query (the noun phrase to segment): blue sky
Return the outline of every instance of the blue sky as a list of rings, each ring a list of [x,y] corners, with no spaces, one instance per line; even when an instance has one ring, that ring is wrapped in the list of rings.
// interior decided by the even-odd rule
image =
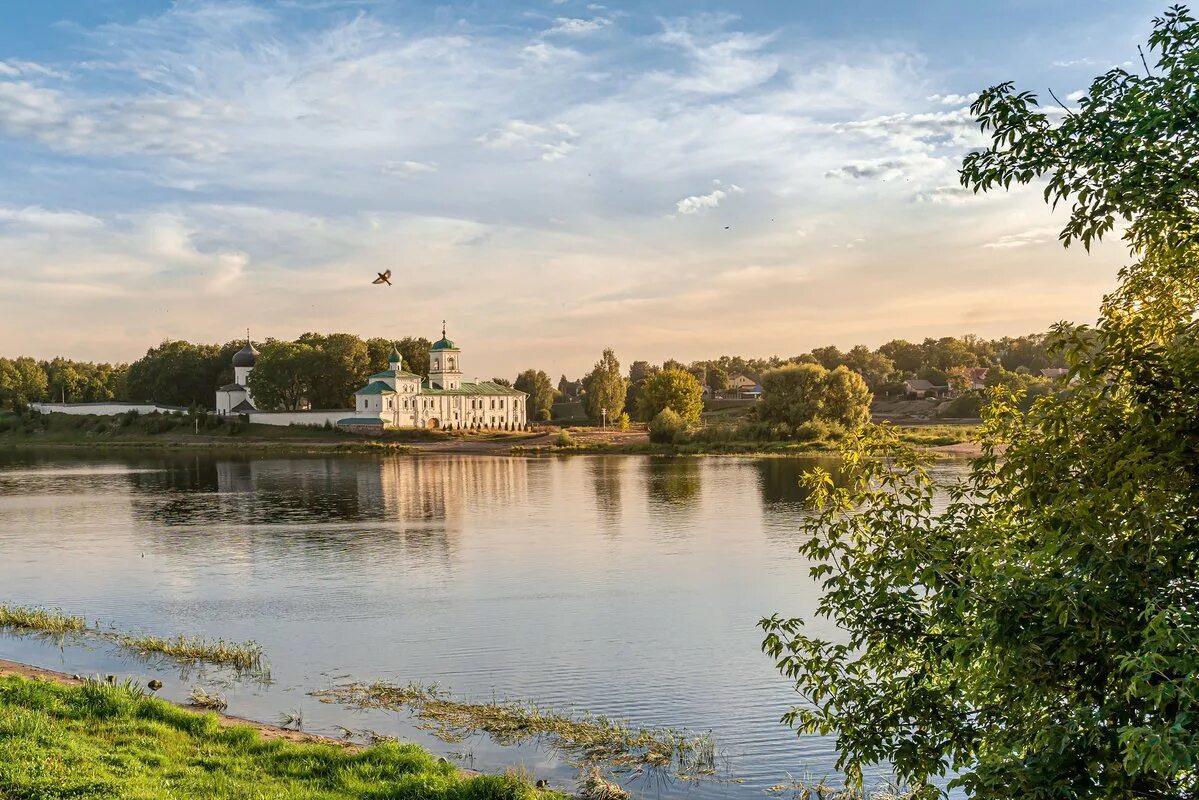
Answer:
[[[1109,66],[1131,63],[1162,5],[1142,2],[593,2],[586,0],[444,4],[310,0],[265,2],[51,1],[9,4],[0,37],[0,354],[132,359],[165,337],[224,341],[249,325],[257,337],[344,330],[372,336],[435,335],[443,317],[466,350],[467,371],[507,375],[528,366],[578,375],[609,345],[625,360],[780,354],[930,335],[1024,333],[1063,319],[1090,320],[1125,254],[1119,241],[1087,254],[1055,244],[1059,223],[1031,189],[976,199],[957,188],[955,171],[964,153],[982,142],[967,113],[971,93],[1004,79],[1067,99]],[[397,278],[392,289],[369,286],[373,272],[389,267]]]

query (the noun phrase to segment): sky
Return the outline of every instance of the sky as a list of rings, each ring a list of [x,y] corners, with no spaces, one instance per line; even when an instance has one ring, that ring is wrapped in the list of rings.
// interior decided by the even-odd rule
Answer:
[[[292,338],[306,331],[437,338],[444,318],[470,376],[512,375],[528,367],[582,375],[608,346],[624,361],[794,354],[816,347],[951,335],[1017,335],[1045,329],[1056,320],[1091,321],[1128,253],[1118,239],[1086,251],[1056,242],[1065,216],[1044,206],[1038,186],[978,197],[957,185],[962,155],[985,142],[967,111],[974,92],[1005,80],[1069,104],[1097,73],[1132,62],[1165,0],[926,0],[600,2],[557,0],[428,3],[375,0],[43,0],[6,4],[0,35],[0,354],[125,361],[167,338],[222,342],[242,336]],[[384,269],[392,270],[392,287],[369,283]]]

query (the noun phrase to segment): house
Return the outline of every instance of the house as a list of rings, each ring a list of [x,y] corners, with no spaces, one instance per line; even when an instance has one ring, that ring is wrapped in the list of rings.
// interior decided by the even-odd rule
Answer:
[[[909,398],[918,399],[929,397],[938,397],[944,394],[947,387],[934,385],[928,380],[916,378],[910,378],[904,381],[905,392]]]
[[[462,378],[461,350],[446,336],[444,326],[442,338],[433,344],[429,354],[429,374],[427,379],[405,370],[401,355],[394,348],[389,360],[389,369],[369,376],[367,384],[356,392],[353,416],[338,421],[338,425],[349,430],[369,432],[386,428],[517,428],[526,426],[526,393],[486,380],[466,380]]]
[[[738,392],[738,397],[741,399],[752,399],[756,400],[760,399],[763,393],[763,387],[759,384],[755,384],[745,390]]]
[[[1048,379],[1055,380],[1065,377],[1068,373],[1068,369],[1062,368],[1051,367],[1041,369],[1040,372],[1041,376]]]
[[[728,391],[738,393],[750,390],[758,383],[744,374],[738,374],[729,378],[728,385]]]
[[[985,379],[990,369],[986,367],[973,367],[966,370],[968,374],[970,382],[969,389],[976,391],[986,389]]]

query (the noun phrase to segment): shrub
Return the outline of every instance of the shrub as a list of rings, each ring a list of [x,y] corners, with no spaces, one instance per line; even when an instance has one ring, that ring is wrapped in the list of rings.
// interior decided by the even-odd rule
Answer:
[[[682,417],[670,408],[665,408],[654,417],[649,424],[649,436],[652,443],[673,443],[678,435],[683,431],[685,427]]]
[[[826,422],[819,420],[811,420],[796,427],[793,434],[796,441],[805,442],[813,442],[822,441],[832,438],[833,430],[834,426]]]
[[[631,421],[628,412],[622,412],[616,420],[615,425],[619,431],[629,431],[631,427]]]
[[[562,429],[556,438],[555,442],[555,446],[560,447],[570,447],[576,443],[567,429]]]
[[[974,418],[980,416],[984,398],[978,394],[964,394],[951,401],[939,412],[939,416],[954,418]]]

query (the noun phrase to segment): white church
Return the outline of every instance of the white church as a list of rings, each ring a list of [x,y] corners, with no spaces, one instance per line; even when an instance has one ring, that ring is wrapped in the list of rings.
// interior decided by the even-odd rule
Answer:
[[[395,348],[389,358],[389,369],[369,376],[367,384],[355,393],[355,408],[335,415],[338,427],[368,433],[393,428],[440,428],[444,429],[483,428],[510,429],[527,426],[526,405],[527,394],[491,381],[463,378],[460,349],[447,336],[443,325],[442,337],[430,349],[427,379],[406,370],[401,356]],[[285,417],[256,410],[247,380],[256,363],[258,352],[247,339],[247,345],[233,356],[234,382],[221,387],[216,392],[217,414],[247,414],[253,422],[274,423],[268,417]],[[292,423],[304,424],[303,414],[321,415],[321,420],[313,419],[313,424],[320,424],[331,412],[292,412],[285,415]]]

